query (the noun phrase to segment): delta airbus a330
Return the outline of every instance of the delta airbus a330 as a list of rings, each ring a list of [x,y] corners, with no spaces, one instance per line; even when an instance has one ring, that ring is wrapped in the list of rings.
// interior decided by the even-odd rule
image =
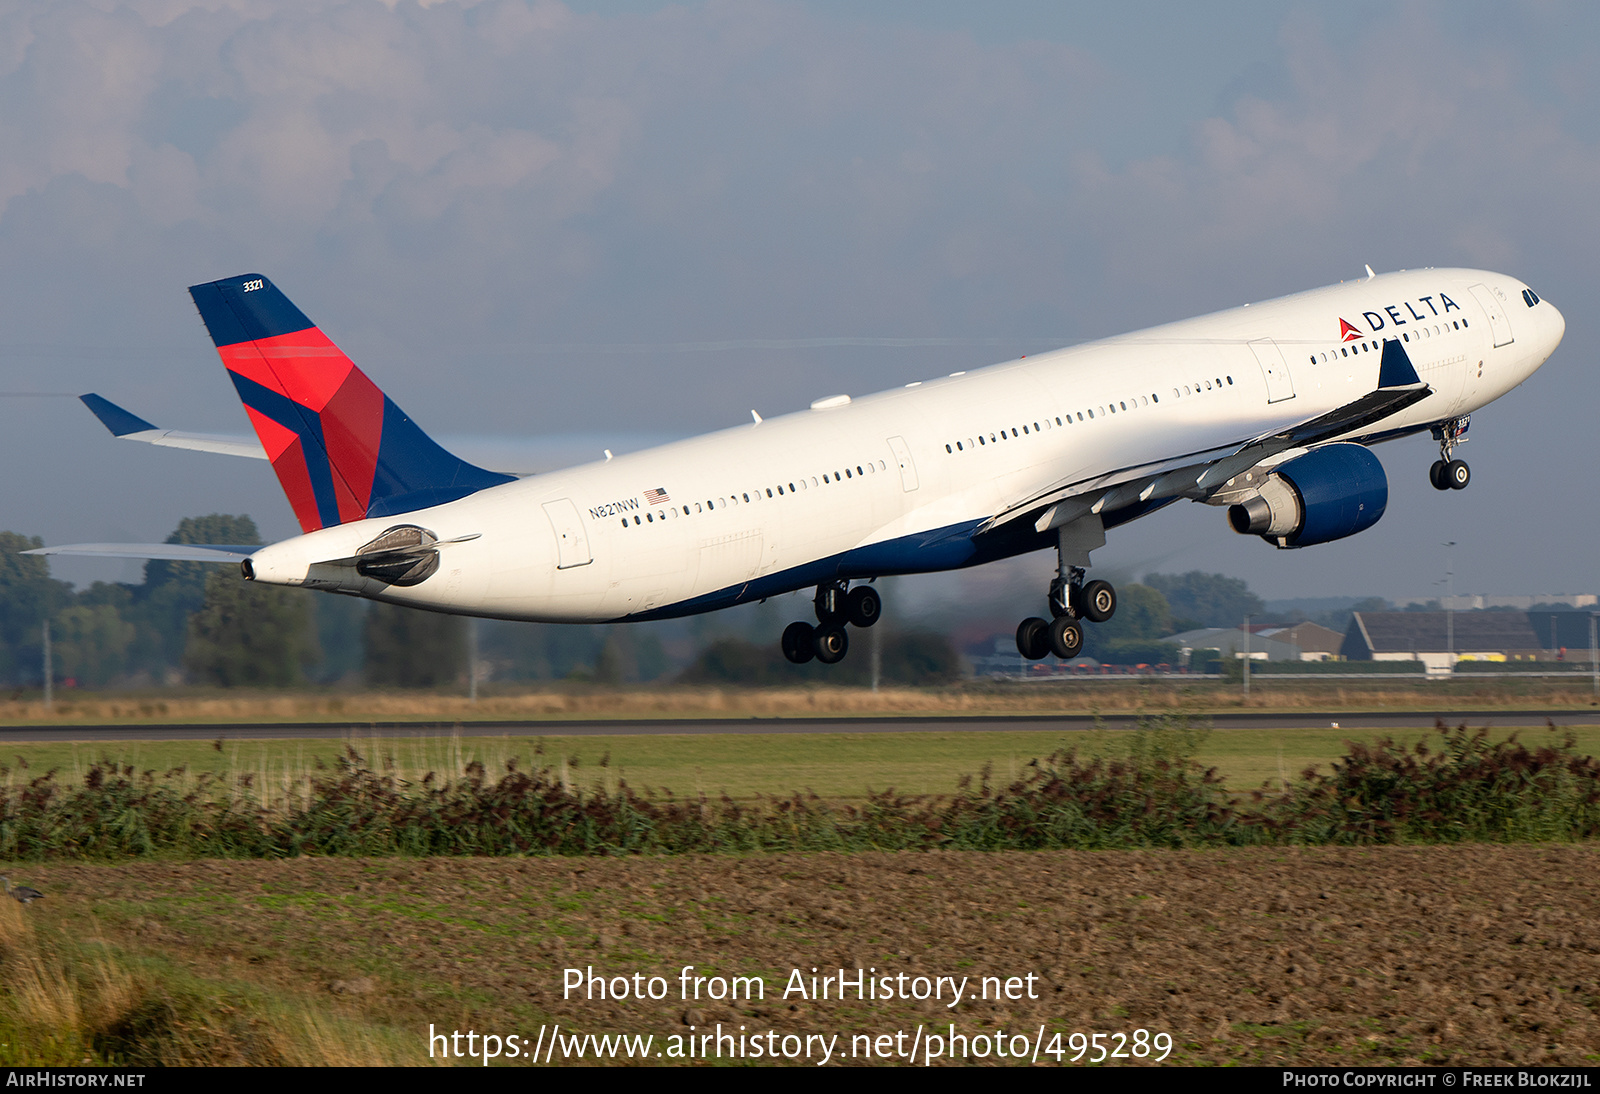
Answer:
[[[1386,473],[1368,445],[1430,430],[1441,452],[1428,474],[1439,490],[1465,488],[1471,472],[1455,455],[1472,413],[1524,382],[1551,355],[1565,333],[1563,316],[1517,279],[1483,270],[1437,269],[1376,275],[1359,280],[853,399],[845,394],[817,400],[805,411],[569,469],[520,477],[469,463],[436,444],[266,278],[252,273],[189,289],[255,429],[256,441],[164,431],[97,396],[83,397],[114,433],[130,440],[269,458],[305,534],[269,546],[77,545],[43,552],[236,561],[247,580],[355,595],[449,613],[524,621],[615,622],[683,617],[814,586],[816,623],[795,621],[781,635],[788,660],[834,663],[846,655],[848,628],[875,624],[882,606],[871,583],[880,576],[950,570],[1049,548],[1059,557],[1043,615],[1021,621],[1016,644],[1026,658],[1073,658],[1083,647],[1082,621],[1105,621],[1117,608],[1114,588],[1085,574],[1107,531],[1183,498],[1225,508],[1232,528],[1286,550],[1355,535],[1381,519],[1387,504]]]

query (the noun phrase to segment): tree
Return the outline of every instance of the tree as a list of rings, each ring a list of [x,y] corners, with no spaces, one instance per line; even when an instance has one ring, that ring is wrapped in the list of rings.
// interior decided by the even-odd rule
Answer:
[[[234,567],[218,569],[213,565],[211,574],[205,581],[202,606],[189,620],[184,662],[190,673],[201,681],[222,686],[288,686],[302,682],[305,670],[320,658],[310,604],[305,592],[246,583]]]
[[[39,681],[42,676],[42,653],[40,647],[43,621],[71,601],[71,586],[50,578],[47,559],[41,556],[25,556],[19,552],[43,546],[41,539],[6,531],[0,533],[0,679],[14,683]]]
[[[364,678],[370,686],[414,687],[435,687],[454,684],[466,670],[466,622],[463,618],[383,603],[374,603],[367,613],[364,626],[365,644]]]
[[[109,603],[89,604],[80,603],[57,612],[52,622],[53,675],[58,679],[72,679],[80,686],[101,687],[126,671],[127,653],[135,634],[134,626],[122,619],[114,605]]]
[[[1171,663],[1177,660],[1178,647],[1157,641],[1172,632],[1172,614],[1166,599],[1160,591],[1147,585],[1134,583],[1118,589],[1118,605],[1115,615],[1106,622],[1085,627],[1086,644],[1085,653],[1101,661],[1114,664]]]
[[[217,563],[153,560],[146,563],[144,585],[130,587],[134,602],[124,610],[124,617],[137,627],[137,638],[130,666],[157,674],[186,661],[190,618],[201,608],[207,596],[208,580],[217,571]],[[175,544],[226,544],[248,546],[262,543],[253,520],[247,515],[212,514],[205,516],[184,518],[165,542]]]
[[[1174,626],[1184,629],[1239,626],[1246,614],[1256,615],[1264,613],[1264,602],[1250,591],[1245,581],[1220,574],[1206,574],[1199,571],[1192,571],[1181,575],[1147,574],[1144,583],[1162,594],[1169,605]]]

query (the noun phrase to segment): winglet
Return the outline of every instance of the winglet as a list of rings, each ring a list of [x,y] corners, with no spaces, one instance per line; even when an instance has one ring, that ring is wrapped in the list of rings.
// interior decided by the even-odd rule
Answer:
[[[80,396],[81,400],[109,430],[115,437],[123,437],[135,433],[158,429],[154,425],[96,394],[91,393]]]
[[[1370,281],[1377,276],[1370,265],[1366,263],[1365,268],[1367,275],[1366,280]]]
[[[1379,389],[1405,387],[1420,384],[1421,380],[1400,342],[1394,339],[1388,339],[1383,344],[1379,382]]]

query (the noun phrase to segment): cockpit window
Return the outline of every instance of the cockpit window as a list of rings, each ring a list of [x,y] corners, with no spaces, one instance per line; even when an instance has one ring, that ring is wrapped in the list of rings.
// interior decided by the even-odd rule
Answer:
[[[1532,308],[1540,302],[1540,298],[1530,289],[1523,289],[1522,296],[1528,307]]]

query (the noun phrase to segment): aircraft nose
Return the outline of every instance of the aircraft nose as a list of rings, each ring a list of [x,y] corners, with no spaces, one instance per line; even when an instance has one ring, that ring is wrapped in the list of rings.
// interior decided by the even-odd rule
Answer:
[[[1561,313],[1553,305],[1549,305],[1550,315],[1551,351],[1563,340],[1566,327],[1565,320]]]

